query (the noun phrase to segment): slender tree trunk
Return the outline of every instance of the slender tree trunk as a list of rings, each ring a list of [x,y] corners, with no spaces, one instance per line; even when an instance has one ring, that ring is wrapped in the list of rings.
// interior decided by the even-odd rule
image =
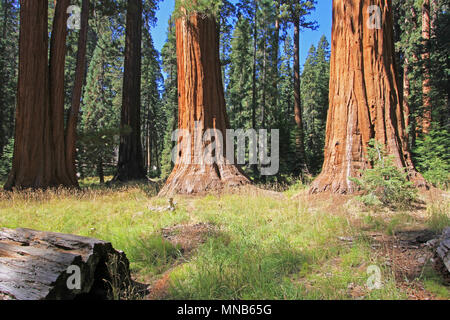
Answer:
[[[140,111],[141,105],[141,52],[142,30],[142,0],[128,0],[125,53],[125,61],[123,87],[123,99],[121,119],[121,138],[119,156],[118,171],[114,177],[114,181],[126,181],[146,179],[141,140]]]
[[[225,134],[229,124],[226,112],[219,53],[219,40],[217,26],[215,19],[196,12],[189,17],[179,17],[176,22],[178,77],[179,107],[179,117],[178,128],[189,132],[190,137],[183,134],[178,137],[179,144],[177,157],[175,166],[160,195],[183,194],[200,194],[205,192],[244,185],[250,182],[237,166],[233,165],[226,158],[226,143]],[[215,140],[216,149],[207,153],[211,160],[214,156],[220,161],[207,161],[203,155],[210,145],[212,139],[202,139],[206,130],[212,130],[217,137],[221,132],[224,137],[222,144],[219,138]]]
[[[97,165],[97,174],[99,178],[100,184],[104,184],[105,182],[104,172],[103,165],[103,159],[101,158],[99,158]]]
[[[408,170],[409,178],[418,185],[424,186],[425,182],[415,169],[412,163],[409,151],[404,148],[405,124],[396,73],[393,31],[392,2],[381,0],[369,1],[357,0],[333,0],[332,49],[330,87],[330,108],[328,116],[325,152],[325,160],[322,172],[313,184],[311,192],[331,191],[337,193],[350,193],[356,190],[350,178],[360,176],[363,169],[370,167],[367,158],[367,149],[369,141],[373,138],[386,146],[388,153],[392,155],[397,166]],[[378,5],[382,10],[382,29],[369,29],[367,25],[369,18],[368,5]]]
[[[253,56],[252,79],[252,129],[256,130],[257,124],[256,126],[257,98],[258,100],[257,91],[257,48],[258,26],[258,12],[259,8],[257,0],[254,0],[253,4],[254,12],[253,38]],[[256,164],[253,164],[250,166],[255,176],[258,176],[258,168]]]
[[[82,91],[83,85],[85,81],[86,69],[87,33],[88,35],[89,19],[89,0],[83,0],[82,5],[80,34],[78,41],[77,64],[76,66],[75,79],[72,95],[71,107],[67,122],[66,133],[66,164],[69,176],[72,182],[77,184],[76,152],[77,128],[81,102]]]
[[[423,134],[427,134],[431,131],[432,115],[431,87],[430,68],[430,37],[431,33],[430,22],[430,0],[424,0],[422,7],[422,35],[423,41],[424,51],[422,55],[422,59],[424,67],[423,70],[423,111],[420,123],[421,123],[421,131]]]
[[[273,108],[278,115],[278,102],[279,96],[278,89],[279,73],[278,64],[279,60],[279,56],[280,26],[280,20],[279,16],[280,10],[280,0],[278,0],[276,6],[276,11],[275,30],[274,37],[273,60],[273,85],[272,83],[273,91],[273,98],[272,102]]]
[[[294,107],[296,127],[295,137],[296,157],[297,162],[296,167],[294,170],[295,174],[303,176],[309,173],[306,163],[306,158],[304,142],[304,135],[303,120],[301,98],[301,89],[300,66],[300,20],[295,18],[294,25]]]
[[[262,91],[261,112],[261,128],[265,129],[266,111],[266,102],[267,88],[266,84],[267,80],[267,49],[266,36],[264,36],[263,43],[264,43],[263,54],[263,66],[262,87]],[[264,30],[265,35],[267,31],[268,30]]]
[[[5,48],[3,46],[1,41],[0,44],[0,75],[2,80],[0,84],[0,156],[3,152],[3,150],[8,141],[7,142],[6,132],[4,128],[4,123],[6,119],[7,111],[6,109],[7,105],[4,89],[9,83],[9,76],[6,71],[5,61],[6,57],[2,56],[5,52]],[[6,39],[7,33],[7,27],[9,12],[10,4],[8,1],[4,0],[2,1],[3,9],[3,16],[4,18],[2,28],[2,39]]]
[[[405,122],[405,126],[407,130],[410,128],[410,106],[409,102],[410,96],[410,87],[409,70],[410,72],[409,59],[405,57],[403,68],[403,110]]]

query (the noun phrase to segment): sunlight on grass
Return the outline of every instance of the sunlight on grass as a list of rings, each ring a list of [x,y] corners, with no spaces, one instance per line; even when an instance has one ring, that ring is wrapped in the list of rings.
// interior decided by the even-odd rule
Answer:
[[[367,239],[362,236],[362,227],[392,233],[417,221],[406,213],[400,213],[386,220],[375,214],[361,214],[362,223],[355,223],[345,214],[333,214],[290,196],[305,188],[300,184],[283,193],[289,198],[282,200],[265,196],[257,196],[244,193],[234,195],[208,196],[202,198],[176,197],[176,211],[155,212],[150,209],[155,206],[167,206],[167,199],[157,198],[157,187],[137,184],[112,187],[98,186],[95,181],[83,181],[84,191],[57,190],[44,192],[0,193],[0,227],[16,228],[21,227],[50,231],[76,234],[110,241],[116,249],[123,250],[130,260],[133,273],[137,279],[157,279],[170,269],[170,287],[165,298],[172,299],[403,299],[407,296],[396,286],[395,278],[374,254]],[[161,229],[175,225],[207,223],[216,227],[217,231],[189,257],[184,257],[181,249],[163,238]],[[437,204],[429,208],[429,225],[438,231],[448,224],[448,206]],[[383,288],[370,291],[366,285],[368,277],[367,268],[370,264],[380,266],[383,271]],[[429,276],[424,280],[427,287],[445,297],[445,287],[438,285],[433,277]],[[340,242],[339,237],[351,237],[356,240],[351,243]]]

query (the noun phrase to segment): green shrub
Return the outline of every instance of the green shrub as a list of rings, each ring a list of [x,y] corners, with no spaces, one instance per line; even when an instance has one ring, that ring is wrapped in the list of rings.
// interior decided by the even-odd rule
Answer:
[[[0,158],[0,180],[2,180],[6,179],[11,169],[13,157],[14,147],[14,139],[10,139],[8,143],[4,148],[3,153]]]
[[[417,147],[414,151],[416,165],[418,169],[423,175],[425,179],[436,187],[449,189],[450,183],[450,130],[446,129],[440,130],[432,130],[430,134],[422,138],[417,140]]]
[[[371,140],[369,144],[368,153],[369,160],[373,165],[372,169],[367,169],[363,171],[360,179],[352,178],[351,180],[364,192],[364,196],[360,197],[362,202],[369,206],[375,206],[380,204],[385,206],[400,207],[406,207],[412,204],[417,199],[417,191],[414,186],[407,178],[407,173],[403,170],[399,169],[395,164],[392,156],[387,155],[384,146],[375,140]]]

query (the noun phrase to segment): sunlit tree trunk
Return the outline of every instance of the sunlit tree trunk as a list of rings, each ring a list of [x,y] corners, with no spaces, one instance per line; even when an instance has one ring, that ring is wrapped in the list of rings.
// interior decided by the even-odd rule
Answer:
[[[191,137],[179,136],[179,144],[175,167],[160,195],[181,194],[198,194],[230,187],[237,187],[250,182],[238,167],[230,163],[226,158],[226,143],[225,134],[229,124],[226,112],[219,54],[219,36],[216,22],[214,18],[199,13],[195,13],[188,17],[179,17],[176,22],[179,104],[179,116],[178,129],[188,131]],[[204,134],[207,129],[212,130],[217,137],[220,132],[224,137],[222,146],[219,139],[216,140],[216,154],[208,154],[219,158],[221,154],[226,159],[214,163],[208,162],[203,155],[203,151],[207,149],[211,140],[202,140]],[[196,134],[199,138],[196,144],[194,139]],[[197,160],[195,154],[200,155]]]
[[[349,193],[355,191],[355,187],[350,178],[360,176],[362,170],[370,167],[367,157],[367,148],[369,141],[373,138],[386,146],[387,152],[393,156],[396,166],[408,169],[409,178],[419,185],[425,185],[424,180],[413,167],[410,154],[404,142],[405,136],[405,124],[401,98],[397,81],[394,51],[392,4],[391,0],[377,0],[373,1],[357,0],[333,0],[332,50],[330,88],[330,108],[328,116],[324,166],[321,174],[312,185],[311,192],[331,191],[337,193]],[[381,10],[381,28],[368,28],[369,17],[368,5],[377,5]]]
[[[430,132],[432,119],[431,87],[430,70],[430,38],[431,34],[430,19],[430,0],[424,0],[422,6],[422,35],[424,51],[422,55],[423,69],[423,81],[422,85],[423,101],[423,111],[420,120],[420,129],[423,134],[427,134]]]

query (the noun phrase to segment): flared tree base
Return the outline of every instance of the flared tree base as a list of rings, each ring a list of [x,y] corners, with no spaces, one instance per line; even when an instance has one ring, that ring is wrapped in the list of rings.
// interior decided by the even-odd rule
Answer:
[[[248,177],[237,167],[233,165],[220,165],[214,164],[212,165],[177,165],[174,169],[171,175],[167,181],[163,189],[160,191],[159,196],[186,195],[198,195],[207,193],[213,191],[220,191],[222,190],[236,188],[247,185],[251,183]]]

